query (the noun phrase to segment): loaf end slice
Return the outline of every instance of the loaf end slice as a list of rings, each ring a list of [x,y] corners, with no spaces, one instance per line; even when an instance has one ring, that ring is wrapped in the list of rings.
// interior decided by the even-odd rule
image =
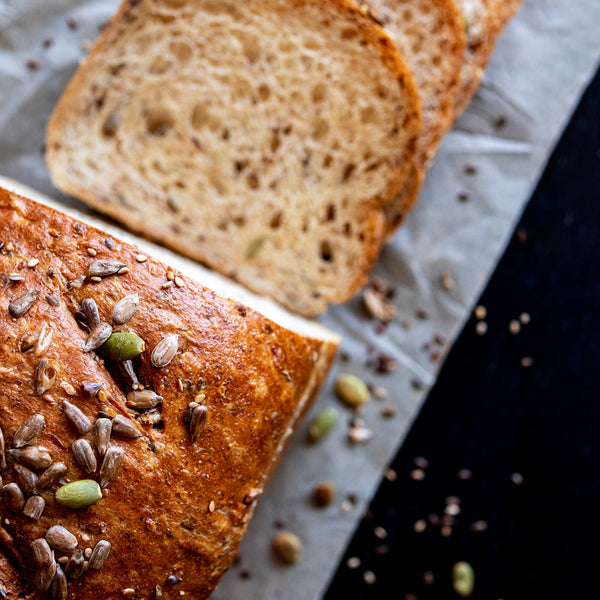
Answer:
[[[57,187],[78,197],[132,229],[201,262],[305,315],[320,312],[330,303],[347,300],[363,284],[381,246],[385,227],[383,206],[399,190],[411,166],[420,129],[420,104],[413,78],[386,34],[360,7],[347,0],[250,0],[246,2],[199,0],[183,3],[164,0],[123,5],[67,88],[48,125],[47,161]]]
[[[92,226],[0,188],[0,273],[7,274],[0,296],[0,365],[0,422],[6,446],[7,467],[2,472],[3,484],[18,484],[26,499],[33,495],[16,466],[21,462],[41,476],[49,464],[63,463],[65,471],[56,479],[41,484],[38,493],[46,501],[41,513],[34,518],[26,517],[15,504],[4,502],[0,549],[20,578],[7,583],[9,597],[41,597],[32,588],[50,565],[36,561],[31,542],[47,537],[56,549],[51,562],[101,544],[87,571],[79,576],[67,571],[65,596],[86,600],[121,597],[130,588],[141,598],[185,596],[202,600],[208,597],[230,564],[264,486],[296,424],[316,394],[334,356],[339,338],[306,325],[310,334],[289,330],[254,310],[224,298],[136,248]],[[106,485],[100,501],[86,508],[58,504],[54,493],[63,484],[89,478]],[[99,339],[99,326],[142,340],[141,354],[120,365],[126,348],[117,343],[116,355],[103,347],[84,351],[85,343]],[[15,434],[34,416],[43,423],[29,438],[25,456],[16,451],[23,441]],[[112,422],[112,433],[101,451],[96,431],[100,419]],[[137,307],[125,320],[115,318],[115,306],[126,298]],[[107,456],[122,455],[122,468],[104,464]],[[88,443],[95,461],[75,449]],[[70,534],[61,531],[47,532],[58,524]]]

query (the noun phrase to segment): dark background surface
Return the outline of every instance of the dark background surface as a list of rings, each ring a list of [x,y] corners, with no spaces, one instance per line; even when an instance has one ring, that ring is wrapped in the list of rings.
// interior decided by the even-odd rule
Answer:
[[[374,598],[413,599],[459,598],[451,587],[451,569],[454,562],[466,560],[474,567],[476,582],[471,598],[491,600],[600,598],[600,310],[600,72],[591,84],[551,158],[509,246],[478,304],[486,306],[488,331],[484,336],[475,334],[477,319],[473,314],[448,357],[422,411],[391,467],[397,474],[397,481],[384,480],[333,579],[325,600]],[[433,522],[444,514],[445,497],[459,496],[461,510],[447,538]],[[516,336],[509,332],[509,322],[526,311],[532,319]],[[422,481],[411,479],[416,457],[425,457],[429,463]],[[473,478],[464,481],[456,477],[459,469],[471,469]],[[423,518],[428,523],[424,532],[416,533],[413,524]],[[472,523],[485,520],[487,531],[472,532]],[[349,557],[359,557],[361,565],[351,570],[346,564]],[[365,583],[365,570],[375,574],[375,583]],[[531,356],[534,365],[523,368],[521,359]]]

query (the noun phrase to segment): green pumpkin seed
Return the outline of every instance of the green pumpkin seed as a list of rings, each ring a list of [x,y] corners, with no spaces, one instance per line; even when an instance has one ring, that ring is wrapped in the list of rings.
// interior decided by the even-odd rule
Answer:
[[[370,399],[370,393],[365,383],[360,379],[354,375],[348,374],[343,374],[338,377],[335,386],[335,391],[341,400],[350,406],[355,407],[361,406]]]
[[[309,439],[314,442],[319,441],[326,437],[336,424],[338,417],[338,411],[332,407],[328,407],[318,414],[311,423],[308,431]]]
[[[457,563],[453,566],[452,573],[452,582],[454,591],[461,597],[466,597],[470,596],[473,590],[475,581],[474,571],[469,563],[462,561]]]
[[[77,509],[86,508],[96,503],[102,498],[102,494],[100,486],[96,481],[86,479],[72,482],[61,487],[55,492],[55,498],[58,503],[69,508]]]
[[[117,361],[124,361],[133,359],[143,352],[145,348],[145,344],[143,340],[133,332],[114,332],[99,349],[100,353],[106,358]]]

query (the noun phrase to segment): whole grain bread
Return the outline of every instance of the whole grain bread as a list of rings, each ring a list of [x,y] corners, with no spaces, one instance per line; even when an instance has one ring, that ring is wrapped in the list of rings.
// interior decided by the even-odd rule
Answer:
[[[207,598],[230,564],[265,483],[299,419],[307,409],[331,363],[338,341],[334,334],[315,335],[313,325],[308,326],[309,335],[287,329],[250,308],[220,296],[164,264],[140,254],[140,250],[78,220],[0,188],[0,272],[3,284],[0,300],[0,426],[6,446],[0,453],[8,465],[1,472],[4,485],[10,487],[0,508],[0,569],[6,560],[9,570],[0,577],[8,598],[45,598],[33,589],[62,556],[73,557],[78,553],[62,530],[47,532],[58,524],[74,535],[78,550],[110,544],[110,553],[98,571],[99,555],[88,557],[91,567],[79,576],[62,563],[68,576],[54,575],[51,597],[83,600],[119,598],[130,589],[138,598]],[[123,470],[108,469],[112,477],[99,501],[86,509],[71,509],[57,503],[55,491],[61,484],[82,479],[99,480],[103,456],[93,432],[99,418],[112,421],[111,455],[124,452]],[[17,484],[29,496],[16,465],[24,462],[39,476],[47,465],[46,452],[52,464],[63,462],[67,469],[57,482],[33,492],[46,502],[40,518],[26,518],[19,503],[5,501]],[[97,334],[99,323],[140,336],[146,347],[126,368],[101,350],[84,352],[84,344]],[[97,464],[91,473],[84,471],[71,444],[80,437],[90,442]],[[117,325],[112,316],[117,301],[137,294],[138,310],[124,325]],[[131,391],[141,387],[162,397],[156,408],[133,410]],[[56,549],[42,562],[36,563],[32,542],[47,537]],[[45,422],[33,440],[16,431],[34,415]],[[25,440],[37,455],[28,462],[14,449]],[[65,400],[79,409],[77,419],[67,415]],[[86,421],[93,426],[86,434]],[[59,586],[66,581],[68,592]]]
[[[363,284],[381,246],[385,230],[384,206],[399,190],[411,167],[420,130],[420,104],[413,78],[388,37],[367,13],[349,0],[192,0],[125,2],[67,88],[48,126],[47,159],[56,186],[137,231],[217,270],[305,315],[320,312],[330,303],[347,300]]]
[[[455,119],[465,110],[478,87],[498,37],[506,24],[519,8],[523,0],[454,0],[463,15],[467,36],[467,46],[463,68],[461,84],[455,100]]]

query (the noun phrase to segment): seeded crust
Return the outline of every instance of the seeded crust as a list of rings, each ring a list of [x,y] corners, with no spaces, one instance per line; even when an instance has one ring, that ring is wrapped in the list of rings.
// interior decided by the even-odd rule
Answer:
[[[454,0],[464,17],[467,31],[467,46],[463,68],[461,85],[455,100],[455,118],[459,117],[466,108],[477,89],[494,47],[496,40],[509,20],[516,12],[523,0]]]
[[[126,383],[109,362],[81,350],[87,335],[75,319],[82,299],[94,298],[103,321],[109,322],[115,302],[127,295],[138,292],[141,305],[132,320],[116,329],[133,331],[146,342],[146,349],[135,365],[140,382],[164,397],[159,427],[137,421],[143,437],[133,440],[113,436],[111,444],[125,449],[124,469],[99,502],[85,510],[70,510],[56,504],[52,492],[42,492],[47,508],[36,522],[0,503],[2,561],[8,557],[24,583],[0,567],[0,581],[11,597],[45,598],[29,589],[35,577],[29,544],[58,522],[77,537],[81,550],[107,539],[113,548],[101,571],[89,571],[69,583],[68,599],[89,600],[121,598],[123,589],[134,589],[136,598],[155,598],[155,586],[162,586],[162,598],[207,598],[231,562],[269,474],[273,470],[290,435],[317,392],[336,351],[336,341],[309,338],[283,328],[256,312],[219,296],[180,274],[182,286],[165,287],[169,268],[153,259],[136,262],[137,249],[70,217],[0,188],[0,269],[4,284],[0,299],[0,422],[8,449],[18,426],[34,413],[44,415],[46,426],[35,443],[46,447],[54,460],[65,462],[69,470],[64,481],[88,478],[73,460],[70,445],[79,435],[70,427],[61,409],[64,399],[76,404],[93,423],[99,411],[136,419],[125,403]],[[193,446],[184,419],[188,404],[201,392],[208,410],[207,427]],[[179,335],[179,352],[168,366],[159,369],[151,365],[150,352],[165,334]],[[130,271],[94,282],[84,278],[91,260],[119,259]],[[32,376],[40,358],[55,361],[57,378],[46,394],[36,396]],[[54,331],[51,345],[42,357],[20,350],[24,334],[38,335],[44,323]],[[33,306],[20,319],[9,316],[8,303],[31,289],[41,292]],[[82,390],[82,381],[103,382],[101,393],[92,398]],[[14,480],[11,458],[2,475],[5,484]],[[5,274],[20,273],[25,280],[11,284]],[[49,293],[60,299],[57,308],[44,299]],[[88,254],[88,247],[97,251],[94,259]],[[28,268],[27,264],[32,258],[40,262]]]
[[[62,191],[76,196],[130,228],[193,258],[302,314],[310,315],[351,297],[364,282],[382,244],[385,227],[384,207],[400,188],[411,167],[421,126],[420,105],[414,80],[387,35],[365,11],[349,0],[250,0],[244,3],[218,0],[141,1],[134,6],[124,3],[68,86],[48,125],[47,161],[55,183]]]

